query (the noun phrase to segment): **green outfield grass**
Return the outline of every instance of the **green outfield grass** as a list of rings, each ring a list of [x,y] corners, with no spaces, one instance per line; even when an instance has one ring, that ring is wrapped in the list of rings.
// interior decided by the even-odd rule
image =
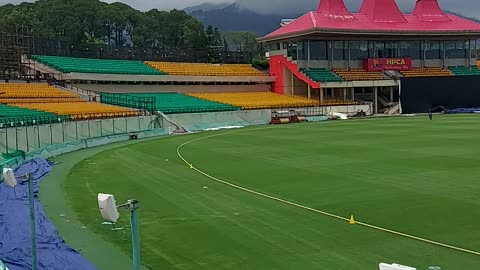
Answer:
[[[358,221],[463,248],[480,252],[480,116],[442,116],[430,121],[425,118],[395,118],[291,125],[223,131],[171,137],[140,143],[102,152],[79,163],[70,172],[64,187],[69,202],[87,227],[129,253],[128,214],[124,212],[119,225],[128,228],[123,232],[113,232],[101,222],[95,195],[100,192],[115,194],[118,204],[132,198],[139,198],[143,264],[153,270],[180,269],[264,269],[307,270],[311,269],[338,270],[376,270],[380,262],[399,263],[416,267],[421,270],[431,265],[439,265],[444,270],[474,270],[480,267],[480,256],[410,239],[327,216],[257,195],[216,182],[186,165],[177,155],[177,146],[192,141],[179,149],[182,156],[196,168],[212,176],[254,191],[347,218],[353,213]]]

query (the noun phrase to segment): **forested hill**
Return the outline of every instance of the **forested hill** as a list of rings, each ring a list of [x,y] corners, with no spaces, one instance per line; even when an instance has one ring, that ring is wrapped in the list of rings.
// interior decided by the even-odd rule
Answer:
[[[95,0],[42,0],[32,3],[23,3],[19,5],[8,4],[0,7],[0,31],[9,31],[14,32],[20,26],[27,27],[38,38],[51,39],[73,44],[106,44],[110,45],[179,50],[185,49],[202,50],[209,47],[221,45],[223,41],[219,33],[213,29],[205,27],[202,22],[180,10],[164,11],[154,10],[143,12],[136,10],[126,4],[118,3],[109,4]]]

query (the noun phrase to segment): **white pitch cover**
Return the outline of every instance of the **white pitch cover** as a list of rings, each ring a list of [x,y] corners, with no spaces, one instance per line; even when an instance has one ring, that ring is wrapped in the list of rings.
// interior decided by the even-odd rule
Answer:
[[[397,264],[390,264],[380,263],[379,268],[379,270],[416,270],[416,268],[414,268]]]
[[[99,193],[98,196],[98,204],[101,215],[104,220],[109,222],[116,223],[120,216],[118,211],[117,208],[115,199],[113,195]]]
[[[17,185],[17,181],[14,175],[14,173],[12,169],[10,168],[4,168],[3,171],[3,175],[5,183],[9,186],[13,188],[14,187]]]

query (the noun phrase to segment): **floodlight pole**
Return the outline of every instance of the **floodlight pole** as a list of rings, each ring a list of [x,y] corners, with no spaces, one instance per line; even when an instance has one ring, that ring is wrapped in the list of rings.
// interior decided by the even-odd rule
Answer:
[[[128,207],[131,212],[130,222],[131,222],[132,244],[133,265],[133,269],[136,270],[140,270],[140,264],[141,266],[140,257],[140,243],[139,230],[138,205],[138,201],[136,200],[129,200],[128,203]]]
[[[32,270],[36,270],[38,269],[37,258],[36,235],[36,230],[35,225],[36,227],[35,216],[34,201],[33,180],[31,174],[27,174],[26,178],[28,182],[29,203],[30,213],[31,238],[31,244],[32,266]]]

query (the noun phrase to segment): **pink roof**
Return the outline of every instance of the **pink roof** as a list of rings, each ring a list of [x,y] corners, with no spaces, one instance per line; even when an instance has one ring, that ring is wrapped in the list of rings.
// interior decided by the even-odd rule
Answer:
[[[364,1],[360,9],[359,13],[364,14],[374,22],[407,22],[405,18],[399,9],[394,0],[364,0]]]
[[[317,11],[318,13],[323,15],[324,16],[332,19],[341,20],[355,20],[353,15],[349,12],[344,3],[343,0],[322,0],[319,4]]]
[[[438,0],[417,0],[417,1],[413,14],[418,17],[421,21],[426,21],[435,22],[433,21],[441,22],[450,21],[450,20],[441,9],[437,1]]]
[[[310,12],[287,25],[269,34],[262,39],[269,39],[321,32],[325,33],[332,32],[348,32],[399,33],[407,34],[420,33],[446,33],[469,32],[480,35],[480,24],[460,17],[449,14],[444,14],[439,7],[437,0],[418,0],[413,14],[402,14],[393,0],[364,0],[359,13],[349,13],[345,6],[343,0],[320,0],[318,10]]]

